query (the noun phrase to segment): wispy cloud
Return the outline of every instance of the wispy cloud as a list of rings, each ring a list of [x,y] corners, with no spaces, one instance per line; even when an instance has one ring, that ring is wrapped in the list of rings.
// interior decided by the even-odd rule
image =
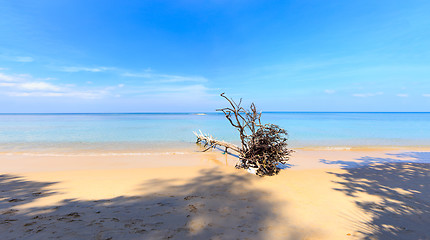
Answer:
[[[141,72],[132,72],[122,69],[114,67],[106,67],[102,66],[96,67],[74,66],[65,66],[56,68],[59,71],[74,73],[75,72],[94,72],[92,73],[112,71],[119,75],[123,77],[132,78],[144,79],[145,81],[144,83],[150,84],[152,83],[156,84],[171,83],[183,83],[187,82],[198,83],[203,83],[209,81],[205,77],[197,76],[185,76],[179,75],[165,74],[155,73],[149,68]]]
[[[7,75],[3,73],[0,73],[0,82],[19,82],[24,81],[32,76],[29,75],[27,74],[19,74]]]
[[[76,91],[64,90],[66,91],[54,92],[39,91],[33,92],[9,92],[6,94],[10,96],[21,97],[31,97],[29,96],[38,97],[73,97],[87,99],[96,99],[110,94],[110,92],[106,90],[102,90],[82,91]]]
[[[14,60],[12,61],[21,62],[32,62],[35,60],[31,57],[27,56],[18,56],[11,58]]]
[[[423,97],[430,97],[430,94],[422,94]]]
[[[20,62],[24,63],[29,62],[33,62],[34,60],[34,58],[29,56],[16,56],[4,55],[0,55],[0,59],[7,61],[16,62]]]
[[[0,73],[0,94],[17,97],[27,97],[31,96],[44,97],[73,97],[91,99],[100,98],[111,95],[114,90],[124,86],[122,85],[105,87],[88,89],[83,89],[71,84],[55,84],[47,82],[50,78],[46,79],[35,78],[27,74],[23,74],[7,75],[3,73]]]
[[[108,67],[82,67],[70,66],[66,66],[64,67],[60,67],[58,70],[65,72],[103,72],[111,70],[113,70],[116,68]]]
[[[176,75],[160,73],[154,73],[150,68],[141,72],[133,72],[125,71],[120,75],[131,79],[131,84],[135,80],[139,80],[137,86],[131,87],[129,86],[127,90],[122,92],[127,95],[139,97],[144,99],[149,98],[153,100],[156,99],[163,102],[172,102],[172,104],[176,104],[179,102],[193,102],[211,99],[213,90],[206,86],[208,79],[201,76],[192,76]]]
[[[400,97],[409,97],[409,95],[408,94],[400,93],[402,94],[398,94],[395,96]]]
[[[1,82],[0,83],[0,87],[11,87],[16,86],[16,83]]]
[[[182,76],[178,75],[160,74],[151,73],[150,71],[144,71],[146,72],[138,73],[134,73],[126,72],[122,74],[122,76],[127,77],[139,78],[143,78],[149,80],[146,82],[151,83],[170,83],[189,82],[196,82],[201,83],[209,81],[205,78],[200,76]]]
[[[215,89],[208,88],[208,87],[201,84],[192,84],[194,85],[181,86],[183,87],[175,86],[156,86],[158,85],[144,87],[134,90],[135,92],[130,94],[143,99],[147,99],[152,101],[169,102],[172,104],[185,103],[195,103],[201,101],[209,101],[219,94],[213,94]]]
[[[143,93],[168,94],[177,93],[187,94],[185,95],[192,93],[203,93],[209,90],[210,89],[201,84],[193,84],[195,85],[179,86],[147,86],[143,88],[138,90],[138,92]]]
[[[358,93],[352,94],[352,96],[357,97],[372,97],[380,95],[383,95],[383,92],[377,92],[375,93]]]
[[[139,81],[135,85],[133,82],[127,83],[127,88],[125,83],[117,83],[111,86],[98,86],[89,81],[80,86],[57,81],[51,81],[54,79],[48,78],[36,78],[27,74],[8,74],[0,72],[0,94],[17,97],[71,97],[91,99],[107,97],[118,97],[122,96],[131,97],[136,97],[144,99],[163,99],[163,101],[176,101],[180,99],[196,100],[197,99],[205,99],[211,96],[213,90],[204,85],[208,81],[206,78],[198,76],[186,76],[165,74],[153,73],[150,69],[140,73],[133,73],[127,72],[120,74],[123,76],[131,78],[144,78],[146,81]],[[93,72],[99,72],[113,70],[120,72],[117,68],[99,67],[95,68],[79,67],[62,67],[61,71],[74,72],[82,71]]]
[[[29,90],[44,91],[61,91],[63,88],[56,86],[50,83],[44,82],[25,82],[27,83],[23,83],[19,84],[19,87],[25,90]]]
[[[323,91],[327,94],[332,94],[336,93],[336,91],[331,89],[327,89]]]

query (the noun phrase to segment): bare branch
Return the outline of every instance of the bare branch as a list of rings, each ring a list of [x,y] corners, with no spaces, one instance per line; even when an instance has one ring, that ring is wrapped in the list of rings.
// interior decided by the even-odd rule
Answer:
[[[225,151],[231,149],[239,153],[239,161],[235,167],[248,169],[253,168],[257,169],[256,173],[261,176],[278,174],[279,170],[278,164],[284,164],[289,160],[289,156],[294,151],[287,149],[287,132],[283,129],[276,125],[270,124],[261,124],[261,118],[262,112],[258,112],[254,103],[251,104],[249,110],[245,109],[241,106],[242,98],[237,104],[234,100],[227,98],[223,92],[220,96],[227,100],[231,107],[219,109],[216,110],[223,112],[230,124],[238,130],[241,141],[241,147],[222,141],[215,140],[211,136],[205,135],[200,132],[200,134],[195,133],[197,137],[197,143],[203,143],[207,148],[203,151],[206,151],[217,146],[221,146],[225,147]]]

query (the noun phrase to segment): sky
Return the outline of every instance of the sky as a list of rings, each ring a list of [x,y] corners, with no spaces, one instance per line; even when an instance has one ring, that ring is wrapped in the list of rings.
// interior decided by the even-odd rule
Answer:
[[[218,95],[223,92],[234,99],[244,98],[245,106],[253,101],[261,111],[267,111],[426,112],[430,112],[430,1],[364,0],[359,1],[305,0],[296,1],[212,0],[139,1],[27,0],[0,0],[0,113],[145,112],[211,112],[228,104]]]

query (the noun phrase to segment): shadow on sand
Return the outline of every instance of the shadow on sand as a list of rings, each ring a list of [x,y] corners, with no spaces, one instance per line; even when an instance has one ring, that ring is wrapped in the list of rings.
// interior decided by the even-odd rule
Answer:
[[[27,181],[24,179],[17,176],[10,175],[6,174],[2,174],[0,177],[0,210],[4,210],[12,205],[22,205],[30,202],[34,199],[40,196],[48,196],[56,193],[52,191],[46,189],[57,182],[41,182]]]
[[[390,157],[385,158],[373,157],[367,156],[357,159],[357,161],[343,161],[345,160],[332,161],[324,159],[320,159],[320,162],[327,164],[331,164],[338,165],[342,168],[352,168],[370,165],[370,164],[385,163],[403,163],[407,162],[416,163],[430,163],[430,152],[404,152],[406,153],[390,154],[391,153],[385,154]]]
[[[341,179],[337,183],[341,185],[337,190],[357,199],[356,204],[365,212],[367,216],[372,216],[371,221],[366,221],[358,222],[354,220],[354,224],[365,237],[365,239],[430,239],[430,153],[426,152],[408,152],[399,154],[388,154],[391,158],[373,158],[368,156],[358,159],[360,162],[337,161],[331,162],[324,160],[327,164],[341,164],[347,173],[332,173]],[[367,194],[377,198],[377,201],[363,201],[358,197],[363,194]]]
[[[199,176],[181,185],[174,185],[173,181],[167,181],[154,179],[141,185],[142,189],[161,189],[155,193],[136,196],[122,196],[110,199],[91,201],[85,201],[73,199],[65,200],[56,206],[51,206],[32,208],[27,211],[15,209],[23,204],[31,202],[51,194],[60,194],[47,190],[52,188],[53,183],[31,182],[15,176],[1,175],[0,239],[23,239],[48,239],[52,238],[69,239],[268,239],[271,224],[280,222],[277,212],[278,203],[272,201],[267,193],[249,187],[252,176],[245,176],[230,174],[219,171],[205,171],[200,172]],[[304,237],[297,232],[291,231],[282,239],[300,239]]]

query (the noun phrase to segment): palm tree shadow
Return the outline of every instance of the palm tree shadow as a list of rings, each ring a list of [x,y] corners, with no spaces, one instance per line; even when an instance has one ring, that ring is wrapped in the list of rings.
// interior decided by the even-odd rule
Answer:
[[[273,224],[280,223],[280,216],[277,212],[280,203],[271,200],[269,193],[252,188],[250,183],[255,176],[247,176],[227,173],[216,170],[202,170],[198,176],[183,184],[177,186],[174,180],[164,180],[154,179],[143,183],[141,187],[145,194],[134,196],[122,196],[114,198],[91,201],[86,201],[75,199],[64,200],[60,205],[33,208],[26,212],[19,211],[7,212],[11,206],[8,202],[0,209],[4,214],[0,214],[0,239],[11,239],[14,234],[19,233],[22,239],[45,239],[50,238],[73,239],[242,239],[267,239],[272,230]],[[32,183],[39,189],[27,188],[28,184],[15,185],[21,192],[46,191],[46,187],[54,183]],[[291,230],[282,239],[294,239],[303,238],[302,233]],[[22,199],[28,203],[34,199],[28,199],[23,195]],[[284,218],[283,223],[288,224]]]
[[[367,216],[373,217],[368,221],[362,220],[357,223],[357,219],[350,219],[359,230],[360,233],[364,235],[364,239],[430,239],[430,235],[427,230],[430,225],[430,174],[429,153],[425,152],[409,152],[398,154],[390,154],[391,158],[373,158],[368,156],[358,159],[360,162],[335,161],[330,164],[341,164],[346,171],[345,173],[330,173],[337,176],[340,180],[335,182],[341,186],[336,190],[356,199],[357,206],[365,212]],[[359,198],[364,194],[379,199],[379,201],[366,201]]]
[[[0,177],[0,209],[17,206],[31,202],[40,197],[44,197],[57,193],[51,190],[47,190],[47,188],[57,183],[55,182],[42,182],[28,181],[19,176],[17,176],[6,174],[2,174]]]

